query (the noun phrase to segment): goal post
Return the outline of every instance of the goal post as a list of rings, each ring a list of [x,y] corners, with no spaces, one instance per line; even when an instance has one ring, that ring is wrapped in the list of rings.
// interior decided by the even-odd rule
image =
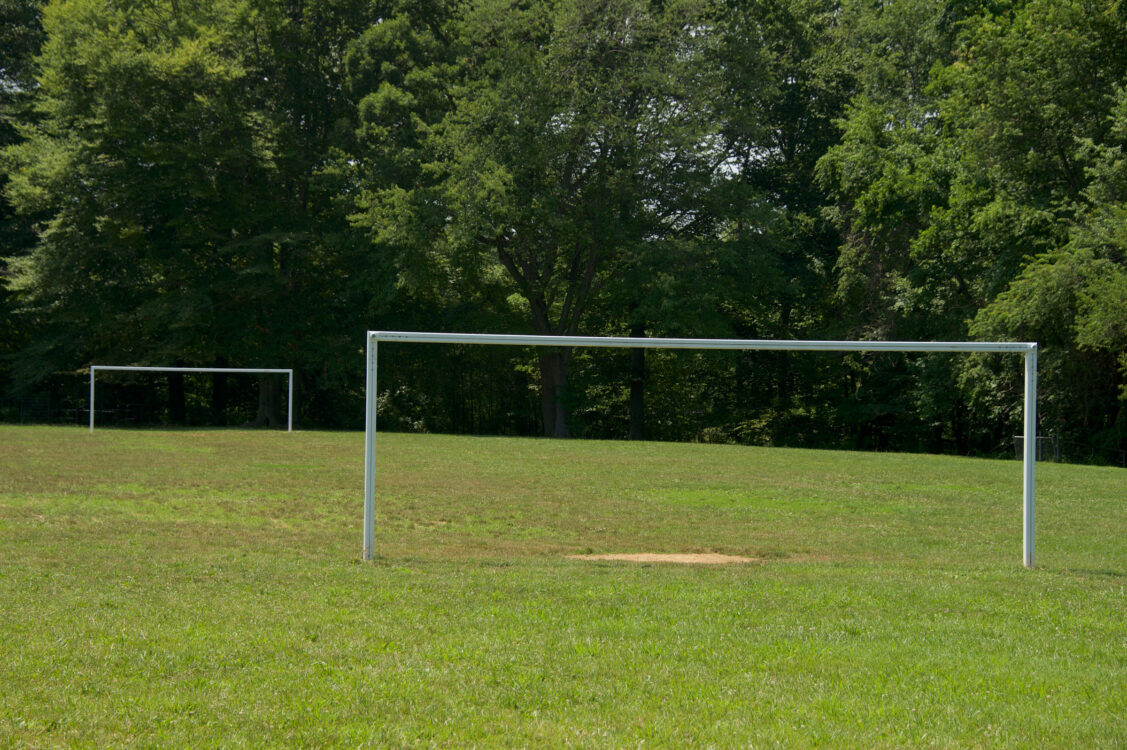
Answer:
[[[89,430],[93,433],[95,422],[95,380],[97,371],[129,371],[152,372],[209,373],[264,374],[286,374],[288,389],[287,413],[287,431],[292,433],[293,399],[293,368],[233,368],[211,367],[166,367],[144,366],[90,365],[89,395]]]
[[[1037,347],[1036,342],[939,342],[715,339],[607,337],[381,331],[368,331],[366,347],[364,521],[362,559],[373,560],[374,544],[376,434],[377,420],[377,371],[379,342],[565,347],[576,348],[582,347],[707,350],[860,352],[973,353],[1006,353],[1023,354],[1025,367],[1023,465],[1023,566],[1034,568],[1035,454],[1036,443]]]

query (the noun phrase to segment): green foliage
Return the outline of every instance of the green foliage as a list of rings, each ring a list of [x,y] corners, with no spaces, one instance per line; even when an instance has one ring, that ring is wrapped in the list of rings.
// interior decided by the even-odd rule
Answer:
[[[1078,139],[1077,158],[1089,163],[1083,201],[1071,226],[1070,239],[1061,249],[1041,255],[1028,265],[1007,292],[977,314],[975,328],[982,334],[1028,336],[1047,347],[1043,423],[1071,438],[1110,447],[1120,446],[1127,435],[1127,414],[1123,398],[1127,384],[1127,339],[1123,334],[1123,304],[1127,273],[1127,245],[1123,227],[1127,197],[1122,151],[1127,135],[1123,91],[1117,89],[1111,113],[1103,119],[1100,136]]]
[[[842,144],[829,149],[820,166],[820,178],[834,193],[837,205],[831,215],[847,236],[838,260],[838,293],[860,335],[907,338],[962,338],[966,336],[1039,341],[1043,347],[1043,428],[1086,442],[1117,422],[1107,354],[1079,341],[1081,301],[1113,291],[1084,291],[1108,269],[1105,251],[1081,252],[1091,232],[1114,203],[1111,172],[1117,87],[1123,78],[1127,28],[1114,3],[1030,2],[1011,7],[964,9],[953,14],[937,4],[907,3],[856,12],[845,39],[875,40],[881,49],[917,62],[892,66],[860,55],[860,91],[843,123]],[[968,402],[977,418],[972,443],[1002,445],[1016,418],[1010,398],[1017,372],[1006,375],[979,362],[963,373],[964,389],[949,402],[947,422],[953,426]],[[930,70],[925,84],[918,74]]]
[[[829,271],[839,237],[820,215],[826,197],[813,180],[815,164],[826,148],[838,138],[833,122],[842,113],[847,94],[841,70],[827,50],[836,14],[834,4],[817,0],[800,0],[788,3],[740,3],[727,13],[720,28],[722,87],[717,107],[727,164],[725,184],[720,186],[722,237],[745,262],[738,270],[741,279],[756,283],[730,304],[750,307],[744,317],[756,320],[758,331],[740,331],[783,338],[808,336],[822,325]]]
[[[46,389],[71,406],[81,397],[66,380],[91,361],[289,365],[299,369],[298,409],[322,425],[359,424],[361,364],[357,343],[366,328],[776,338],[1034,338],[1043,345],[1043,431],[1117,451],[1127,448],[1122,309],[1127,238],[1127,22],[1115,0],[844,1],[432,0],[159,0],[155,3],[55,0],[41,13],[36,0],[0,0],[0,142],[4,199],[0,211],[0,390],[15,395]],[[562,351],[487,353],[398,352],[381,394],[404,429],[632,435],[677,439],[981,452],[1006,451],[1016,416],[1016,368],[940,357],[669,356],[629,352],[597,357]],[[272,400],[266,384],[259,418],[269,422]]]
[[[429,34],[405,36],[393,26],[375,39],[408,38],[416,43],[403,45],[414,68],[394,74],[364,99],[365,130],[378,139],[401,117],[412,123],[405,136],[420,144],[418,167],[397,171],[397,181],[366,193],[367,211],[357,218],[383,241],[403,247],[411,259],[404,265],[432,269],[430,277],[449,276],[473,288],[495,287],[520,296],[525,325],[542,334],[575,334],[610,276],[651,241],[675,233],[693,219],[685,190],[707,166],[701,146],[707,119],[693,98],[703,81],[698,46],[707,36],[687,33],[702,22],[697,4],[673,2],[658,6],[632,0],[616,0],[596,6],[567,2],[520,5],[485,1],[469,5],[450,29],[460,56],[449,87],[449,108],[438,122],[425,92],[445,70],[430,52]],[[542,358],[545,429],[549,434],[567,434],[565,399],[570,353],[564,352]]]
[[[1086,190],[1090,208],[1074,231],[1072,244],[1078,251],[1087,250],[1103,263],[1080,294],[1076,343],[1083,349],[1108,351],[1117,354],[1122,364],[1127,353],[1127,340],[1123,319],[1125,279],[1127,275],[1127,160],[1124,156],[1124,149],[1127,145],[1127,91],[1119,88],[1116,103],[1109,118],[1110,132],[1108,140],[1099,146],[1090,140],[1083,142],[1084,150],[1089,153],[1092,166],[1089,171],[1092,180]]]
[[[18,381],[31,385],[49,373],[94,360],[163,364],[175,362],[292,365],[325,371],[352,338],[339,329],[347,315],[346,264],[359,258],[337,197],[339,179],[322,170],[326,150],[342,118],[351,117],[350,104],[336,93],[333,53],[362,21],[358,6],[349,16],[329,4],[280,12],[272,6],[213,3],[118,5],[62,0],[47,8],[36,120],[24,129],[26,141],[7,150],[12,176],[9,194],[24,212],[46,216],[33,254],[13,260],[15,286],[36,326],[34,342],[13,368]]]
[[[15,168],[10,192],[23,210],[48,214],[37,251],[18,267],[17,285],[43,313],[52,308],[53,342],[40,337],[39,346],[59,350],[46,370],[59,369],[78,352],[117,350],[118,355],[164,354],[152,339],[182,321],[189,330],[208,302],[195,295],[197,274],[217,261],[203,255],[221,232],[216,214],[239,208],[239,192],[223,172],[248,173],[253,149],[249,132],[229,105],[241,81],[242,71],[221,62],[220,21],[189,5],[180,13],[150,6],[147,15],[80,1],[49,6],[44,22],[50,36],[42,60],[40,122],[27,132],[27,142],[8,151]],[[124,330],[138,330],[123,348],[110,344]],[[164,339],[175,352],[186,342],[172,338]],[[34,371],[44,363],[24,360],[21,366]],[[142,325],[145,318],[154,319],[155,326]]]
[[[37,0],[0,0],[0,116],[0,149],[19,143],[21,139],[17,131],[17,123],[30,115],[34,89],[34,58],[45,36],[40,22],[41,3]],[[26,344],[28,331],[17,318],[15,298],[9,287],[10,273],[7,257],[21,256],[29,252],[35,241],[34,222],[30,217],[18,214],[6,194],[6,188],[9,181],[9,171],[0,161],[0,395],[9,390],[7,361]]]
[[[1007,290],[977,316],[971,328],[972,335],[986,339],[1010,337],[1038,342],[1041,346],[1039,369],[1041,429],[1078,442],[1115,445],[1116,440],[1106,440],[1108,430],[1114,430],[1116,415],[1106,407],[1115,402],[1115,380],[1107,376],[1115,371],[1114,358],[1105,352],[1077,350],[1076,337],[1080,302],[1090,285],[1108,271],[1108,265],[1088,253],[1065,250],[1043,255],[1028,266]],[[1006,366],[995,360],[975,361],[965,376],[976,403],[1006,426],[1011,434],[1018,434],[1021,417],[1013,403],[1005,403],[1003,394],[1020,389],[1020,373],[1008,362]]]

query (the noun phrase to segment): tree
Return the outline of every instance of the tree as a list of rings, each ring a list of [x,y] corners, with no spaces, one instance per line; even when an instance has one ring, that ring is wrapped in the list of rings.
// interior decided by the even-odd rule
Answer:
[[[34,57],[38,54],[44,35],[40,20],[41,0],[0,0],[0,80],[0,150],[21,142],[15,123],[28,117],[35,88]],[[24,256],[36,242],[32,218],[18,215],[6,195],[8,179],[7,171],[0,162],[0,396],[7,390],[7,359],[23,345],[23,330],[17,325],[15,300],[8,287],[9,273],[6,258]]]
[[[251,135],[231,106],[241,73],[221,59],[220,21],[201,8],[109,8],[79,0],[49,5],[44,19],[49,38],[44,48],[37,121],[25,129],[26,142],[7,150],[9,160],[16,166],[10,193],[22,211],[48,215],[35,253],[17,263],[17,287],[23,294],[27,311],[40,322],[35,349],[24,356],[17,374],[31,383],[42,374],[77,365],[83,355],[110,353],[130,359],[185,354],[184,333],[196,327],[198,316],[211,317],[211,300],[200,294],[224,263],[213,253],[216,215],[245,209],[245,180],[253,179]],[[239,186],[222,176],[231,171],[244,176]]]
[[[1109,133],[1101,145],[1087,139],[1079,144],[1077,157],[1092,164],[1087,173],[1092,180],[1084,191],[1086,206],[1074,224],[1067,244],[1034,258],[1007,290],[977,314],[971,330],[978,335],[1020,337],[1041,342],[1044,352],[1040,362],[1045,386],[1040,401],[1043,424],[1064,437],[1100,449],[1123,450],[1127,443],[1127,325],[1123,322],[1127,301],[1127,160],[1123,157],[1127,141],[1127,93],[1120,89],[1108,120]],[[977,382],[997,386],[1006,380],[990,362],[982,362],[974,371]],[[982,389],[975,389],[985,406],[996,412],[1003,410]]]
[[[834,323],[829,301],[830,272],[838,243],[836,228],[822,216],[828,195],[813,176],[818,159],[839,137],[834,122],[841,114],[849,92],[849,77],[827,47],[840,14],[836,3],[825,0],[792,0],[788,2],[728,2],[718,32],[718,66],[722,72],[717,109],[725,160],[724,179],[717,187],[715,201],[721,220],[718,236],[724,277],[739,282],[726,289],[724,309],[736,336],[792,339],[824,336]],[[732,428],[746,440],[788,443],[799,429],[791,422],[809,406],[803,403],[825,378],[817,361],[779,352],[761,356],[746,355],[734,376],[748,390],[773,394],[769,404],[740,403],[740,412],[752,408],[760,415]]]
[[[1040,316],[1054,330],[1059,307],[1031,292],[1042,281],[1057,288],[1071,273],[1049,274],[1038,256],[1057,257],[1092,196],[1087,191],[1092,152],[1081,143],[1104,144],[1111,126],[1107,116],[1116,85],[1124,77],[1125,26],[1112,3],[1034,1],[1016,4],[971,3],[961,7],[929,2],[885,4],[873,11],[858,3],[862,19],[852,29],[899,28],[891,38],[884,32],[873,35],[875,54],[860,55],[859,92],[843,125],[843,141],[821,160],[821,178],[835,193],[834,217],[846,237],[838,263],[838,295],[850,317],[851,326],[861,334],[904,338],[1031,337],[1037,330],[1015,321],[1031,313]],[[942,419],[961,450],[994,448],[1011,433],[987,406],[986,379],[976,365],[964,373],[965,389],[948,389],[942,400],[913,398],[929,420]],[[1063,395],[1067,381],[1054,379],[1054,348],[1063,338],[1046,338],[1044,391]],[[931,52],[912,55],[920,64],[898,68],[913,75],[889,78],[887,61],[907,48]],[[935,379],[921,372],[915,377],[919,396],[952,379],[940,368]],[[1018,318],[1002,312],[1038,299],[1045,304],[1041,313],[1024,312]],[[977,438],[972,438],[965,422],[969,398],[978,411]],[[894,20],[913,16],[918,20],[907,24]],[[998,316],[981,311],[997,305]]]
[[[700,5],[679,0],[658,5],[640,0],[606,0],[594,4],[569,0],[543,0],[520,5],[501,0],[472,2],[455,26],[460,55],[447,114],[425,133],[425,163],[412,181],[368,192],[363,223],[377,230],[378,237],[455,274],[485,281],[504,279],[514,304],[539,335],[577,334],[608,278],[630,248],[678,230],[695,217],[676,198],[708,168],[707,114],[693,99],[701,87],[700,45],[706,42]],[[571,351],[562,347],[539,354],[544,434],[568,436],[568,382]]]
[[[48,6],[36,118],[23,128],[27,141],[6,150],[8,163],[15,167],[10,194],[22,211],[48,216],[33,254],[14,263],[22,307],[37,323],[34,345],[23,353],[16,373],[25,383],[94,358],[163,364],[184,361],[277,366],[279,360],[320,371],[349,340],[340,313],[349,307],[341,289],[358,244],[345,218],[348,208],[336,198],[340,177],[327,168],[329,148],[352,108],[335,76],[346,41],[363,25],[362,3],[296,2],[287,6],[194,2],[105,4],[83,0],[61,0]],[[275,382],[263,386],[259,419],[276,424],[282,420]]]

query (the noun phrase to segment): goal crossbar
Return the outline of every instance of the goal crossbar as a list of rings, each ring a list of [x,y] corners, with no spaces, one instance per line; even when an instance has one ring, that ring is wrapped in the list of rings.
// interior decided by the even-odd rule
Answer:
[[[94,432],[95,408],[95,380],[97,371],[130,371],[153,372],[210,373],[263,374],[283,374],[287,376],[288,393],[287,416],[287,431],[292,432],[293,394],[293,368],[240,368],[218,367],[170,367],[148,366],[90,365],[89,397],[89,431]]]
[[[378,342],[568,347],[637,348],[658,348],[700,350],[872,352],[1020,353],[1024,355],[1025,368],[1023,462],[1023,565],[1028,568],[1034,567],[1034,544],[1037,347],[1036,342],[942,342],[718,339],[606,337],[387,331],[368,331],[366,350],[364,533],[362,558],[366,561],[373,558],[375,520],[374,512],[377,405]]]

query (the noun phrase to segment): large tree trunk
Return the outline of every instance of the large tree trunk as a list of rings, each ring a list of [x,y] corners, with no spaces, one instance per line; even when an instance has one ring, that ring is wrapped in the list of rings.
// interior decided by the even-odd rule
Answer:
[[[281,413],[281,388],[279,376],[271,374],[266,376],[260,381],[258,410],[253,425],[257,426],[280,427],[283,423]]]
[[[645,440],[644,412],[644,394],[645,362],[646,350],[642,348],[631,349],[631,365],[629,406],[630,440]],[[645,337],[645,327],[641,324],[636,324],[631,329],[630,336],[636,338]]]
[[[566,399],[571,349],[561,348],[538,355],[541,373],[541,403],[545,437],[565,438],[570,437]]]

